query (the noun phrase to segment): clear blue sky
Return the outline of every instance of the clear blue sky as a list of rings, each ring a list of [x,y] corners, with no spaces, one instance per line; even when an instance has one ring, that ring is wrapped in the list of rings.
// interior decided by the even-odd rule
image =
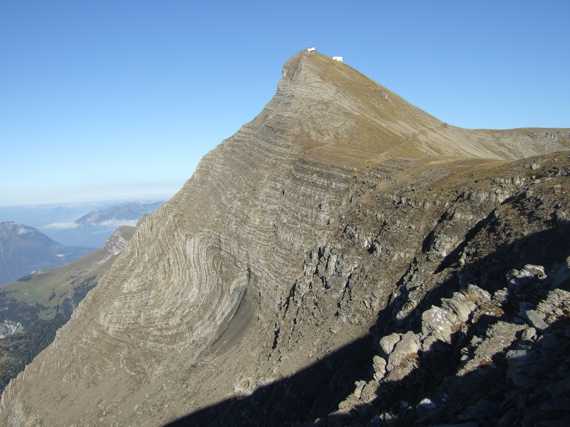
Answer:
[[[0,0],[0,204],[78,201],[147,196],[173,192],[191,175],[200,157],[254,116],[273,95],[283,62],[304,47],[315,46],[325,53],[343,55],[348,63],[446,122],[467,127],[570,127],[570,0],[385,1],[273,1],[113,0],[82,1],[76,0]]]

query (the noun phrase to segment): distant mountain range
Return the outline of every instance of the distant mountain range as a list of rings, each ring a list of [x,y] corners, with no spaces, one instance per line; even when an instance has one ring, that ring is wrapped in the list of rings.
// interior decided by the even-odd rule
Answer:
[[[0,207],[0,221],[13,221],[20,224],[24,224],[36,228],[50,238],[66,246],[72,246],[90,248],[94,249],[103,247],[108,239],[117,227],[124,225],[134,226],[142,216],[149,214],[159,207],[164,201],[144,201],[113,202],[83,203],[68,205],[51,205],[8,207]]]
[[[0,285],[10,282],[37,271],[48,269],[66,264],[88,253],[89,249],[62,245],[34,228],[9,221],[10,222],[0,222]]]
[[[163,202],[142,203],[140,202],[131,202],[117,205],[94,210],[78,219],[75,223],[79,225],[115,227],[125,225],[135,226],[139,219],[143,216],[151,213],[159,207]]]

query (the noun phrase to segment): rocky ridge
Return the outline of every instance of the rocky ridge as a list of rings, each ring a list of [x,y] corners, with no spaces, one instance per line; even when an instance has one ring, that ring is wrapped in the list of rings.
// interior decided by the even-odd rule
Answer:
[[[446,125],[348,67],[319,54],[300,53],[286,64],[275,96],[259,116],[206,156],[181,192],[142,222],[128,247],[59,332],[54,342],[10,384],[2,397],[0,419],[7,425],[158,425],[181,418],[178,423],[193,425],[261,425],[327,422],[346,416],[349,423],[370,422],[376,414],[394,413],[391,403],[369,403],[384,381],[401,382],[414,373],[422,352],[447,340],[464,321],[489,308],[500,309],[486,298],[498,285],[475,279],[466,282],[453,272],[477,268],[472,263],[485,252],[493,259],[493,239],[474,238],[499,212],[519,212],[528,203],[534,208],[513,216],[504,237],[525,239],[554,227],[547,220],[530,222],[541,207],[563,222],[567,211],[564,201],[570,161],[563,153],[512,162],[518,158],[565,150],[570,141],[570,131],[527,129],[507,131],[465,130]],[[519,270],[527,264],[544,266],[546,276],[552,277],[550,260],[519,258],[503,263]],[[385,342],[382,353],[373,343],[392,335],[393,347]],[[426,311],[425,331],[420,320]]]
[[[338,405],[338,410],[315,424],[350,425],[445,425],[460,422],[465,426],[564,425],[570,421],[570,410],[563,404],[569,393],[567,382],[570,365],[568,360],[570,315],[570,248],[567,240],[569,204],[567,179],[536,179],[507,199],[475,226],[455,250],[443,258],[443,266],[431,263],[428,256],[416,263],[415,274],[404,276],[375,331],[378,340],[367,379],[358,380],[352,393]],[[407,290],[419,287],[425,288],[417,299]],[[406,298],[397,301],[405,292]]]

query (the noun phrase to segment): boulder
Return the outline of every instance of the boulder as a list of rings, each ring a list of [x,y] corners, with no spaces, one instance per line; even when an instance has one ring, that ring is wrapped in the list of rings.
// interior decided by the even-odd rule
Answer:
[[[526,264],[523,268],[519,269],[512,269],[507,275],[507,280],[510,285],[515,287],[539,281],[545,280],[547,277],[543,266],[536,265],[530,264]]]
[[[392,333],[392,334],[385,336],[380,339],[379,344],[383,356],[387,356],[391,354],[396,344],[400,341],[401,337],[400,333]]]
[[[527,310],[525,313],[525,317],[528,322],[535,328],[541,330],[545,330],[548,326],[548,325],[545,321],[545,315],[542,313],[538,311],[534,310]]]
[[[449,342],[452,334],[453,334],[456,325],[460,323],[456,314],[440,307],[434,306],[422,314],[422,338],[426,338],[431,335],[442,341]]]
[[[386,369],[390,374],[390,380],[398,380],[404,377],[414,369],[418,352],[420,349],[420,341],[418,336],[410,331],[401,336],[401,340],[395,345],[395,346],[392,352],[389,356]]]
[[[385,376],[386,372],[386,367],[387,363],[385,359],[377,355],[376,354],[373,358],[374,379],[378,381],[382,379]]]
[[[521,332],[521,340],[526,341],[532,341],[536,338],[537,332],[535,328],[531,327],[530,327]]]

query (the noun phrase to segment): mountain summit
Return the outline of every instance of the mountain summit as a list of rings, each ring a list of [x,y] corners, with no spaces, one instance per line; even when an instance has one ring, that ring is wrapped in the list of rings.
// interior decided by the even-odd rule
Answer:
[[[568,191],[569,156],[553,154],[532,159],[526,157],[566,150],[570,141],[569,129],[463,130],[443,123],[346,65],[315,52],[302,52],[287,62],[274,97],[257,117],[204,157],[191,179],[173,198],[140,223],[128,246],[48,347],[7,388],[2,397],[0,420],[7,425],[160,425],[188,414],[187,425],[265,425],[310,422],[334,412],[354,390],[354,382],[368,376],[377,337],[369,332],[380,316],[383,335],[400,329],[439,294],[467,286],[460,267],[500,250],[476,232],[492,232],[490,215],[507,200],[500,217],[506,231],[495,240],[508,247],[511,239],[552,229],[555,237],[560,223],[544,218],[564,217],[567,202],[554,206],[554,189],[562,195]],[[520,218],[544,195],[544,215],[531,224]],[[471,276],[483,290],[500,285],[484,281],[503,275],[502,270],[491,276]],[[538,250],[526,260],[550,267],[555,261]],[[410,336],[408,349],[418,351],[419,342]],[[214,404],[212,411],[195,412]],[[401,357],[411,360],[414,351]],[[505,269],[515,261],[504,260]]]
[[[276,118],[270,114],[280,110],[285,118],[296,120],[296,126],[288,129],[304,147],[305,157],[338,165],[343,163],[353,166],[371,165],[391,157],[422,158],[460,158],[513,159],[561,150],[570,144],[567,130],[551,130],[523,129],[499,131],[461,129],[444,123],[414,106],[384,87],[376,83],[349,66],[318,53],[304,51],[286,63],[276,96],[265,110],[270,115],[261,115],[264,121],[272,122]]]

